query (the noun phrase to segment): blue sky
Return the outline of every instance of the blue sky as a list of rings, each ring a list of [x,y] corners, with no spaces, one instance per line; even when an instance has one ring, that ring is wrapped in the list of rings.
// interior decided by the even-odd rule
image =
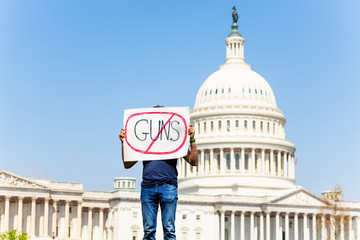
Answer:
[[[231,28],[231,7],[237,5],[239,17],[239,30],[245,39],[245,57],[252,69],[267,79],[275,94],[278,106],[287,118],[286,137],[295,143],[298,162],[296,169],[296,183],[319,195],[322,191],[334,188],[337,183],[342,186],[346,200],[360,201],[359,181],[360,165],[359,149],[360,143],[359,105],[360,55],[359,2],[354,0],[283,1],[138,1],[32,0],[0,0],[0,168],[25,177],[50,179],[59,181],[82,182],[87,190],[112,190],[114,176],[135,176],[139,185],[141,177],[141,164],[137,164],[132,170],[126,170],[122,167],[120,144],[117,135],[123,124],[123,111],[130,108],[149,107],[159,104],[169,106],[193,106],[198,89],[208,76],[219,69],[225,58],[225,40]]]

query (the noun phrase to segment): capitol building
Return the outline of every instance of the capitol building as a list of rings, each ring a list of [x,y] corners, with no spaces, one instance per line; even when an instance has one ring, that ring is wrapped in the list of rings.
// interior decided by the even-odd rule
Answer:
[[[339,219],[340,224],[334,229],[328,223],[335,218],[323,197],[315,194],[296,184],[295,167],[295,144],[286,139],[285,128],[286,119],[277,105],[273,91],[266,80],[251,69],[244,57],[244,46],[245,40],[238,31],[236,22],[231,25],[231,32],[225,40],[226,46],[226,58],[219,70],[209,76],[200,87],[190,114],[190,121],[195,127],[199,161],[198,166],[192,167],[182,159],[178,161],[179,195],[176,220],[176,234],[178,240],[323,240],[331,239],[360,240],[360,202],[341,202],[344,212]],[[42,179],[29,179],[2,169],[0,173],[0,233],[14,229],[28,233],[31,239],[121,240],[141,240],[143,235],[140,196],[140,191],[135,189],[135,178],[120,177],[114,178],[114,187],[112,191],[84,191],[82,183],[60,182]],[[159,215],[157,234],[157,239],[162,239],[161,219]]]

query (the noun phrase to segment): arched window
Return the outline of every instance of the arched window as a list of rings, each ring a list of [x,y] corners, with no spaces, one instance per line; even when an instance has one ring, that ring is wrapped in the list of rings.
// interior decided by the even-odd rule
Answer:
[[[230,155],[228,152],[226,155],[226,162],[227,170],[230,170]]]
[[[248,126],[247,125],[247,120],[244,120],[244,128],[246,131]]]
[[[198,123],[198,130],[197,134],[201,135],[200,134],[200,123]]]
[[[213,132],[213,120],[212,122],[211,120],[210,125],[211,132]]]
[[[269,135],[270,131],[270,124],[271,123],[267,122],[267,132]]]
[[[248,158],[249,158],[248,154],[245,154],[244,168],[245,170],[249,170],[249,169],[248,166],[249,168],[248,162]]]
[[[239,120],[236,120],[235,123],[235,129],[238,130],[239,128]]]
[[[221,121],[218,121],[218,129],[220,132],[221,128]]]
[[[255,171],[259,170],[258,169],[258,154],[255,154]]]
[[[227,132],[230,132],[230,120],[227,120]]]
[[[221,165],[220,161],[221,159],[220,158],[220,154],[218,154],[217,157],[217,167],[219,171],[220,169],[220,163]]]
[[[263,122],[261,121],[260,124],[260,128],[262,134],[263,132]]]
[[[206,132],[206,122],[204,122],[204,135]]]
[[[240,157],[240,155],[241,154],[237,153],[235,155],[235,166],[236,170],[239,170],[240,165],[239,161]]]
[[[254,120],[252,123],[253,130],[256,130],[256,122]]]

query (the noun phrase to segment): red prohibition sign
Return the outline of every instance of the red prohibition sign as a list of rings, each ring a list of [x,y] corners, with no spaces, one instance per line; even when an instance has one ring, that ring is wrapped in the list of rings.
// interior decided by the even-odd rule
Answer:
[[[176,113],[172,112],[144,112],[140,113],[137,113],[130,115],[126,121],[125,128],[125,140],[129,147],[133,150],[140,153],[147,154],[163,155],[167,154],[171,154],[176,152],[183,147],[186,141],[187,135],[187,125],[185,119],[180,115]],[[164,114],[169,115],[169,119],[167,121],[163,126],[154,139],[147,148],[146,150],[137,149],[129,143],[127,136],[127,127],[130,119],[136,116],[143,115],[147,115],[150,114]],[[179,117],[182,121],[183,122],[185,127],[185,131],[184,138],[179,146],[175,149],[170,151],[160,152],[154,152],[150,151],[151,148],[159,136],[160,134],[166,126],[174,116]]]

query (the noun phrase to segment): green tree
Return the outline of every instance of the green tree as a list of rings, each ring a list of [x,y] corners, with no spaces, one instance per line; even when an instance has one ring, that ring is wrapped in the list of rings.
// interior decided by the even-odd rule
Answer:
[[[11,230],[11,231],[0,234],[0,240],[27,240],[28,238],[28,237],[27,233],[22,233],[18,232],[15,228],[14,230]]]

